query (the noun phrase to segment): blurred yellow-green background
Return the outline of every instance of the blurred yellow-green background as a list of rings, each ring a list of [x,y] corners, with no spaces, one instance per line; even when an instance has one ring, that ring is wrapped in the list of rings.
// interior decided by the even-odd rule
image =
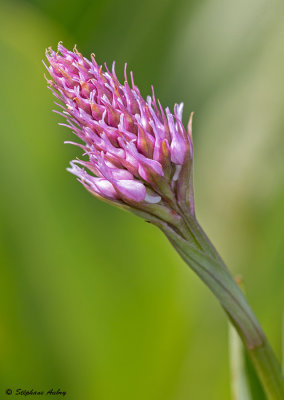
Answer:
[[[116,60],[120,77],[125,60],[135,73],[135,80],[144,95],[149,94],[152,82],[163,106],[185,101],[185,122],[190,112],[194,110],[195,172],[196,208],[201,223],[234,273],[243,275],[249,300],[280,357],[281,317],[283,311],[284,249],[284,173],[283,160],[284,138],[284,4],[282,0],[190,0],[80,0],[1,0],[0,5],[1,92],[0,103],[1,129],[1,191],[0,204],[1,242],[0,301],[0,398],[5,399],[5,389],[65,390],[69,400],[226,400],[230,399],[227,319],[222,310],[205,287],[183,263],[158,230],[138,218],[96,200],[66,171],[69,161],[78,154],[78,149],[63,144],[63,140],[71,140],[71,132],[57,124],[59,116],[51,112],[54,100],[46,87],[42,62],[45,48],[61,40],[69,48],[76,43],[85,56],[94,51],[99,62]]]

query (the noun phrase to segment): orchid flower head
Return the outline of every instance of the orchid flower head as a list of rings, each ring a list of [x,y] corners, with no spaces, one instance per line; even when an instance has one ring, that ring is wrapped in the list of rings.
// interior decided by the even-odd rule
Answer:
[[[61,104],[55,103],[62,109],[56,112],[65,118],[68,123],[60,125],[66,126],[79,138],[79,143],[69,142],[76,145],[83,150],[82,159],[72,160],[68,171],[75,175],[87,190],[99,198],[133,210],[140,210],[158,216],[166,212],[178,214],[186,206],[194,213],[192,182],[192,164],[193,150],[191,131],[191,117],[188,132],[184,127],[182,121],[183,103],[175,105],[173,114],[169,108],[163,109],[152,88],[152,95],[144,99],[135,83],[131,72],[131,84],[128,83],[126,64],[124,71],[124,84],[119,83],[113,62],[111,73],[106,64],[102,66],[97,63],[94,54],[87,60],[75,47],[72,52],[59,43],[57,51],[50,48],[46,50],[47,68],[50,78],[46,78],[50,89]]]

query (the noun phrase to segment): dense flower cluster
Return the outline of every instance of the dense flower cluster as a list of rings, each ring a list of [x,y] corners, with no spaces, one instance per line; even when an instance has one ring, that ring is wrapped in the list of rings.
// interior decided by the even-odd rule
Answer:
[[[63,124],[72,130],[83,143],[72,143],[80,147],[87,159],[72,161],[69,169],[90,192],[97,197],[125,205],[142,209],[150,204],[161,205],[177,211],[179,205],[186,204],[193,209],[193,200],[190,187],[192,155],[191,123],[187,134],[182,122],[183,104],[175,105],[173,115],[168,108],[163,110],[152,89],[152,96],[148,96],[145,102],[135,84],[131,73],[131,88],[128,82],[125,64],[124,75],[125,81],[122,86],[115,73],[115,63],[113,63],[111,73],[105,64],[105,70],[97,64],[93,54],[90,61],[81,55],[75,47],[73,52],[58,44],[58,53],[49,48],[45,54],[49,63],[47,68],[52,80],[47,79],[50,88],[54,94],[63,104],[58,104],[63,110],[60,114],[66,118],[68,124]]]

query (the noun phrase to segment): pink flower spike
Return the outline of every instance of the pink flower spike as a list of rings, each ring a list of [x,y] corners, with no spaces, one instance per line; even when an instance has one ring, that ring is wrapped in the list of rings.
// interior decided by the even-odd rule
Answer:
[[[148,213],[151,204],[151,214],[170,221],[173,215],[178,215],[181,205],[192,202],[192,191],[185,188],[192,185],[191,169],[192,161],[192,134],[187,134],[182,124],[182,114],[183,104],[175,105],[173,115],[167,107],[165,111],[155,96],[153,85],[151,95],[144,99],[134,81],[132,72],[130,72],[131,87],[129,86],[125,63],[124,74],[124,84],[119,83],[115,70],[115,61],[110,69],[98,65],[93,54],[90,60],[82,56],[75,47],[73,51],[67,49],[59,42],[58,53],[49,48],[46,53],[48,63],[45,66],[51,77],[47,82],[49,87],[62,104],[57,104],[62,110],[56,112],[67,121],[66,125],[83,143],[68,141],[83,150],[82,159],[73,161],[68,169],[94,195],[130,207],[133,211],[138,210]]]

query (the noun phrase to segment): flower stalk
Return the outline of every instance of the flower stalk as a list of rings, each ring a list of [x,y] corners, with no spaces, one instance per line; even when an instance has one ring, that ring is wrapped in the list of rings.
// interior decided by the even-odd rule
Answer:
[[[194,236],[199,245],[199,249],[193,247],[189,240],[183,238],[173,230],[164,224],[159,226],[173,246],[183,259],[208,287],[218,300],[228,316],[231,322],[239,334],[253,364],[269,400],[279,400],[284,399],[284,378],[282,374],[280,365],[259,323],[249,305],[243,293],[224,264],[216,254],[216,251],[202,231],[196,219],[191,219],[191,225]],[[209,244],[211,247],[211,252],[202,249],[208,248]]]
[[[59,43],[57,52],[48,48],[46,55],[49,65],[45,65],[52,79],[47,79],[49,87],[60,103],[56,103],[62,111],[55,111],[67,120],[66,126],[78,137],[79,143],[67,142],[77,146],[83,150],[83,159],[72,160],[69,170],[91,194],[100,199],[136,214],[160,228],[183,259],[208,287],[219,301],[243,341],[267,394],[269,400],[284,400],[284,383],[279,364],[254,314],[221,258],[200,226],[195,216],[193,188],[193,163],[192,114],[186,131],[182,122],[183,104],[176,104],[172,114],[168,108],[164,109],[156,98],[152,87],[152,95],[144,99],[135,83],[131,71],[131,87],[128,81],[126,66],[124,72],[124,84],[120,83],[116,75],[114,62],[111,70],[98,65],[93,54],[90,60],[82,56],[75,47],[73,52],[66,49]]]

